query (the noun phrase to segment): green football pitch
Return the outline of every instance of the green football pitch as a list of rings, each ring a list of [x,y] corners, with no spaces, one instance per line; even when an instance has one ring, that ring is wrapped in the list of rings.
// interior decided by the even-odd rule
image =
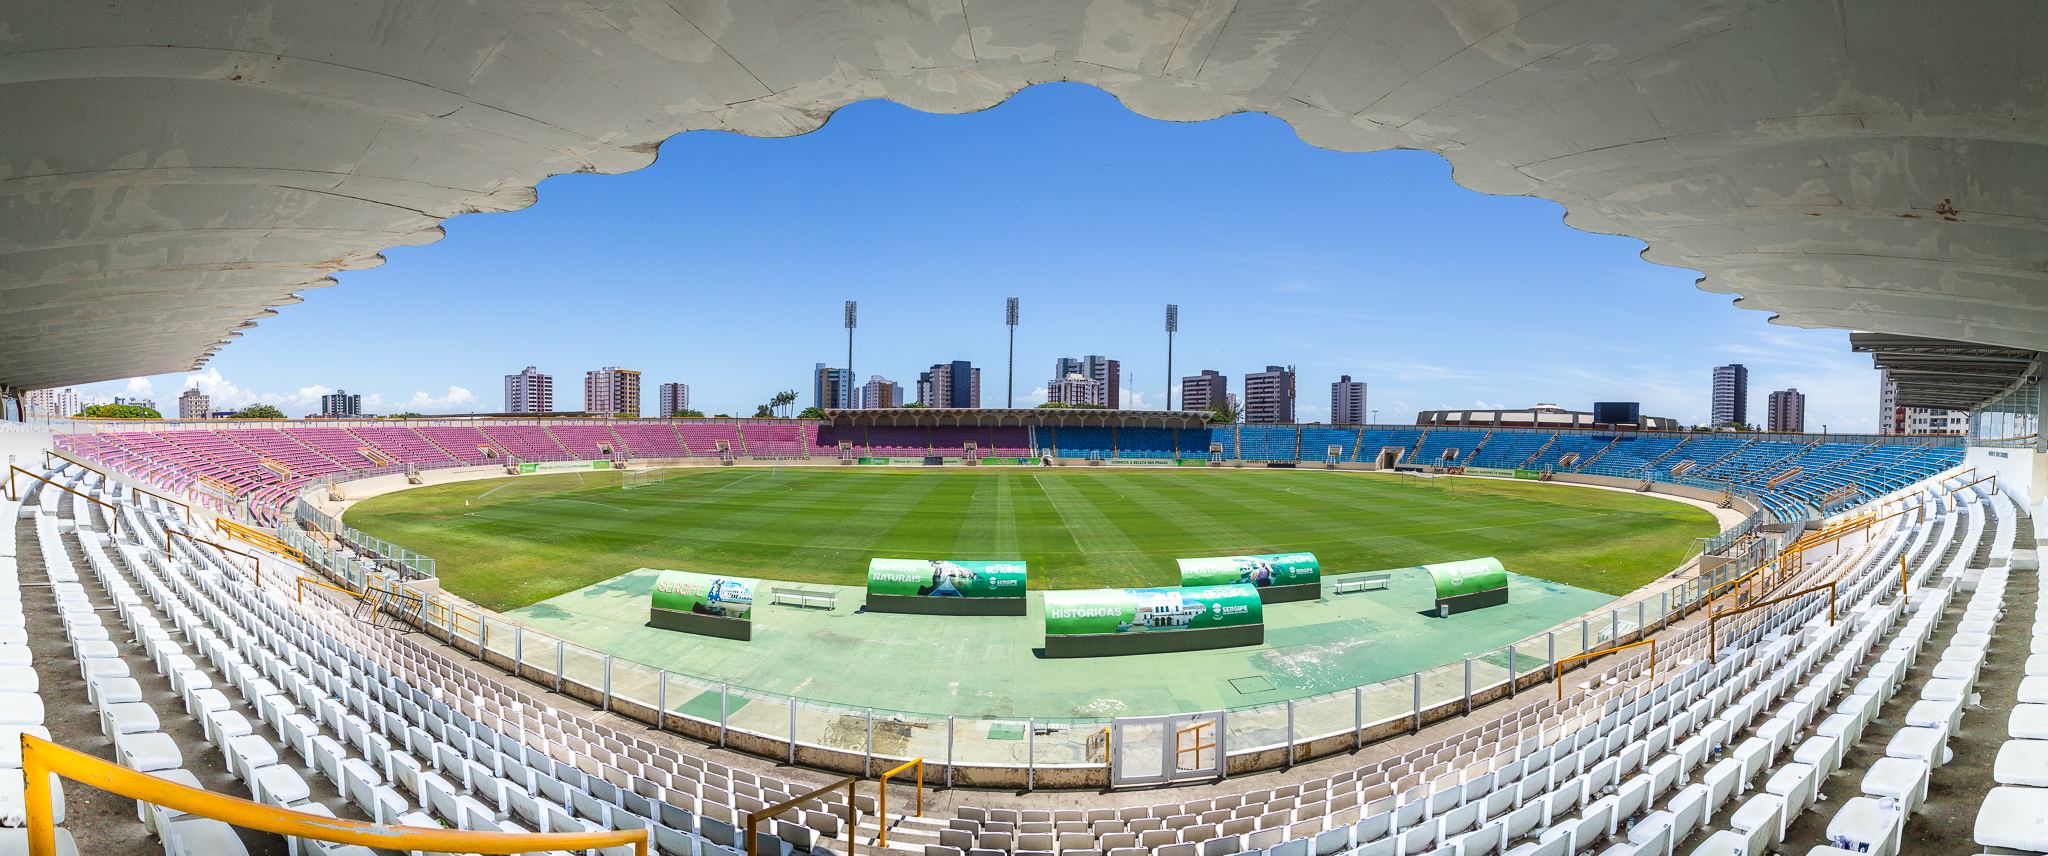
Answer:
[[[348,524],[434,558],[446,590],[493,610],[512,610],[647,567],[837,585],[862,586],[870,557],[1026,560],[1034,590],[1177,585],[1176,557],[1311,551],[1327,576],[1484,556],[1498,557],[1511,572],[1613,595],[1625,594],[1678,565],[1692,539],[1717,531],[1712,514],[1692,506],[1630,493],[1492,479],[1403,480],[1390,475],[1314,470],[1042,468],[944,468],[675,468],[665,482],[623,491],[612,471],[525,476],[421,487],[370,498],[347,511]]]

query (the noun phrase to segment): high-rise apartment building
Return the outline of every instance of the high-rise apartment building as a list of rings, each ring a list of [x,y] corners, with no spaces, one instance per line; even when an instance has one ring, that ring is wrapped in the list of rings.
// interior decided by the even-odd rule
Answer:
[[[1767,421],[1764,429],[1771,432],[1803,433],[1805,424],[1805,396],[1795,388],[1771,392],[1768,398]]]
[[[813,405],[822,409],[849,409],[862,407],[858,399],[859,392],[854,383],[849,369],[829,367],[822,363],[815,363]]]
[[[1055,380],[1063,381],[1071,375],[1078,375],[1103,384],[1105,398],[1098,403],[1111,408],[1120,408],[1122,403],[1120,385],[1120,362],[1098,355],[1088,355],[1078,359],[1061,357],[1057,359],[1053,376]]]
[[[1364,424],[1368,421],[1367,398],[1367,382],[1353,382],[1351,376],[1343,375],[1339,381],[1332,384],[1332,391],[1330,424],[1336,425],[1349,424]]]
[[[178,399],[178,419],[202,419],[207,418],[210,405],[210,398],[195,387],[184,391]]]
[[[1204,369],[1199,375],[1182,377],[1180,384],[1181,411],[1212,410],[1225,401],[1228,394],[1228,377],[1213,370]]]
[[[879,375],[872,375],[871,380],[862,387],[860,407],[866,409],[881,409],[898,407],[905,403],[902,385],[886,379]]]
[[[1880,411],[1878,421],[1878,434],[1962,434],[1968,431],[1968,411],[1905,407],[1899,405],[1897,384],[1886,371],[1881,373]]]
[[[668,418],[680,411],[690,409],[689,396],[689,385],[681,383],[664,383],[659,385],[659,409],[656,415],[659,418]]]
[[[1248,423],[1292,423],[1295,419],[1295,372],[1292,366],[1285,367],[1269,365],[1264,372],[1248,373],[1244,380],[1244,421]]]
[[[1071,373],[1064,377],[1049,381],[1047,386],[1048,396],[1047,403],[1074,405],[1107,406],[1107,388],[1104,382],[1090,378],[1079,373]]]
[[[920,373],[918,384],[918,402],[935,408],[980,408],[980,369],[972,367],[970,362],[962,360],[933,365],[928,371]]]
[[[55,393],[54,399],[55,407],[54,415],[62,417],[69,417],[76,416],[82,409],[83,405],[79,395],[75,390],[68,388]]]
[[[333,393],[321,396],[320,403],[320,415],[330,417],[361,416],[361,394],[351,395],[342,390],[337,390]]]
[[[595,414],[606,414],[638,418],[641,411],[640,384],[640,372],[613,367],[606,367],[599,370],[587,372],[585,388],[585,410]]]
[[[1714,368],[1712,376],[1712,393],[1709,423],[1711,427],[1718,427],[1728,424],[1747,425],[1747,368],[1739,363]]]
[[[56,415],[56,390],[45,389],[29,391],[22,396],[24,412],[30,415],[49,417]]]
[[[538,373],[534,366],[527,366],[520,373],[504,376],[504,411],[508,413],[545,413],[554,411],[553,380],[551,375]]]

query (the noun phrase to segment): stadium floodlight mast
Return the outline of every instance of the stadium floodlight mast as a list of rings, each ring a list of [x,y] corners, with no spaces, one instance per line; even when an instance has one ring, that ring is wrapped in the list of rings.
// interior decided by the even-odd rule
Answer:
[[[847,300],[844,307],[844,322],[848,337],[848,364],[845,385],[850,386],[854,375],[853,370],[853,332],[857,325],[857,301]],[[846,396],[849,407],[854,406],[850,390],[846,390]]]
[[[1006,408],[1013,408],[1014,370],[1014,345],[1015,329],[1018,323],[1019,315],[1019,297],[1008,297],[1006,301],[1006,323],[1009,335],[1009,354],[1006,384]]]
[[[1178,331],[1178,304],[1168,304],[1166,308],[1165,323],[1165,330],[1167,334],[1167,358],[1166,362],[1167,378],[1165,405],[1165,410],[1172,410],[1173,380],[1172,362],[1173,342],[1173,335]]]

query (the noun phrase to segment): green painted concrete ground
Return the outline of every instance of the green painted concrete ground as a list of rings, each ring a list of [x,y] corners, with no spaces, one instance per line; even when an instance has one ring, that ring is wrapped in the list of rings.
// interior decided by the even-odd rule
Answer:
[[[1232,649],[1130,657],[1044,660],[1042,596],[1033,591],[1026,617],[954,617],[859,613],[863,590],[806,583],[807,589],[836,588],[841,596],[835,610],[768,605],[767,593],[778,583],[764,580],[754,613],[754,640],[744,643],[647,628],[649,592],[658,571],[643,568],[512,612],[510,616],[540,631],[635,662],[702,679],[851,706],[944,715],[1074,717],[1153,714],[1244,706],[1311,696],[1406,674],[1499,648],[1611,602],[1610,595],[1511,573],[1510,604],[1442,619],[1427,616],[1435,594],[1427,575],[1414,569],[1397,570],[1389,590],[1332,595],[1319,602],[1268,605],[1266,644]],[[671,708],[716,720],[718,696],[670,696]],[[1541,661],[1520,661],[1525,672]]]

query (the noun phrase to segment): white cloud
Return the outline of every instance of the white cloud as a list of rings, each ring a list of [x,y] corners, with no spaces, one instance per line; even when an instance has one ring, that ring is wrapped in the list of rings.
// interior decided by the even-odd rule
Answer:
[[[478,396],[466,389],[451,384],[445,396],[434,397],[423,391],[416,392],[402,407],[405,411],[426,413],[428,414],[472,411],[479,400]],[[382,396],[376,396],[380,402]]]
[[[290,418],[319,412],[321,397],[337,390],[320,385],[305,386],[292,393],[259,392],[240,387],[222,376],[218,370],[210,368],[205,372],[186,376],[180,389],[196,388],[209,397],[209,406],[215,410],[233,410],[260,403],[276,406]],[[437,397],[423,391],[415,392],[411,399],[396,405],[387,405],[381,394],[364,394],[364,412],[382,413],[388,410],[400,410],[429,413],[469,412],[480,399],[468,390],[451,384],[446,395]]]
[[[1019,398],[1019,405],[1025,407],[1035,407],[1049,401],[1049,389],[1045,387],[1038,387]]]
[[[130,378],[126,384],[126,394],[133,397],[154,398],[153,390],[151,381],[145,377]]]

